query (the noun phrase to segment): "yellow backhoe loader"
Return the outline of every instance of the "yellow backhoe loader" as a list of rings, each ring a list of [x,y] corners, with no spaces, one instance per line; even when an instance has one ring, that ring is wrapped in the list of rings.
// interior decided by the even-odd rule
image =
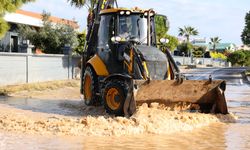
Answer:
[[[193,110],[205,113],[218,113],[227,114],[228,112],[224,93],[226,86],[225,81],[221,80],[211,81],[213,80],[186,80],[180,73],[179,69],[168,50],[164,54],[157,46],[155,22],[155,18],[159,16],[152,9],[144,10],[137,8],[132,9],[118,8],[116,0],[99,0],[93,12],[94,14],[87,35],[87,40],[82,58],[81,92],[84,96],[86,105],[103,105],[108,113],[118,115],[130,116],[135,112],[136,106],[145,103],[149,103],[156,102],[167,105],[177,105],[181,106],[181,110]],[[167,41],[166,39],[159,40],[163,43]],[[164,19],[166,24],[166,17],[161,15]]]

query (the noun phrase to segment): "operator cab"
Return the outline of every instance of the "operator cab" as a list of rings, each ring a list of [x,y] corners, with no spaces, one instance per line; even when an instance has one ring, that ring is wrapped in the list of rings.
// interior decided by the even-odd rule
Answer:
[[[138,10],[139,9],[132,10],[117,8],[119,9],[108,9],[102,10],[100,14],[101,18],[100,22],[98,42],[98,48],[108,48],[107,44],[108,45],[112,45],[115,41],[118,42],[124,42],[128,41],[133,40],[137,41],[137,44],[142,45],[148,45],[156,46],[156,39],[154,23],[154,16],[155,14],[152,10],[150,13],[151,17],[148,17],[148,11]],[[148,39],[148,23],[150,26],[150,42]]]

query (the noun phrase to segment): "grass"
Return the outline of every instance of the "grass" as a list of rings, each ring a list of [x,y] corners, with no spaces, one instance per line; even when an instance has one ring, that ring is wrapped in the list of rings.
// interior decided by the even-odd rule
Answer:
[[[63,80],[59,81],[50,81],[46,82],[32,83],[26,84],[14,85],[4,86],[0,87],[0,95],[3,96],[7,96],[13,93],[15,93],[23,91],[40,91],[49,90],[53,90],[65,87],[79,87],[79,80]]]

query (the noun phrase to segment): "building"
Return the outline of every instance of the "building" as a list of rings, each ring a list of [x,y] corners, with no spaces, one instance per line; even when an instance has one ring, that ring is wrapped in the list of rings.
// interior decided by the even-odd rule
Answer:
[[[207,52],[208,50],[209,52],[209,46],[206,41],[206,38],[197,38],[195,39],[194,39],[190,42],[194,45],[193,46],[201,47],[205,47]]]
[[[192,38],[190,42],[193,46],[198,47],[203,47],[205,48],[205,52],[203,56],[203,57],[208,58],[212,57],[210,56],[210,52],[214,50],[213,47],[213,45],[208,43],[206,39],[207,38],[194,38],[193,40]],[[216,51],[219,52],[223,53],[224,52],[227,50],[234,52],[235,51],[238,49],[234,43],[218,43],[216,46]],[[180,52],[178,49],[174,51],[174,55],[182,56],[184,54],[180,54]],[[178,39],[180,43],[186,42],[185,41],[185,39],[181,38]],[[244,48],[245,49],[247,49],[246,45]]]
[[[228,50],[233,52],[237,50],[237,48],[235,44],[233,43],[218,43],[216,46],[216,51],[219,52],[226,52],[224,51]],[[209,44],[209,50],[212,50],[210,51],[214,50],[213,47],[213,45]]]
[[[23,47],[26,43],[26,41],[22,39],[23,38],[18,35],[18,24],[21,24],[28,25],[37,30],[43,27],[42,16],[41,14],[23,10],[18,10],[14,13],[10,13],[5,15],[4,17],[5,21],[7,21],[9,23],[10,27],[9,31],[6,34],[1,40],[0,38],[0,52],[11,52],[22,53],[26,53],[27,50],[24,48]],[[52,16],[51,15],[50,20],[51,22],[55,24],[59,23],[68,25],[72,27],[76,30],[79,30],[79,26],[76,21],[72,20],[69,20]]]
[[[221,52],[225,52],[227,50],[233,51],[237,50],[237,46],[233,43],[218,43],[216,46],[216,51]],[[202,38],[198,39],[194,39],[190,42],[195,46],[197,46],[206,47],[206,51],[213,51],[214,49],[213,50],[213,45],[209,44],[206,42],[206,38]]]
[[[237,48],[239,50],[249,50],[250,52],[250,47],[246,45],[242,45]]]

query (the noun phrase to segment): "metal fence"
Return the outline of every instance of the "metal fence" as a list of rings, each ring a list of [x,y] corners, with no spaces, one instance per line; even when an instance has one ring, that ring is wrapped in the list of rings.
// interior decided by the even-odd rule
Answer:
[[[77,73],[78,64],[80,60],[80,56],[60,55],[56,55],[42,54],[36,55],[32,54],[10,53],[0,53],[0,85],[7,85],[27,83],[48,81],[70,79],[74,78],[79,71]]]

